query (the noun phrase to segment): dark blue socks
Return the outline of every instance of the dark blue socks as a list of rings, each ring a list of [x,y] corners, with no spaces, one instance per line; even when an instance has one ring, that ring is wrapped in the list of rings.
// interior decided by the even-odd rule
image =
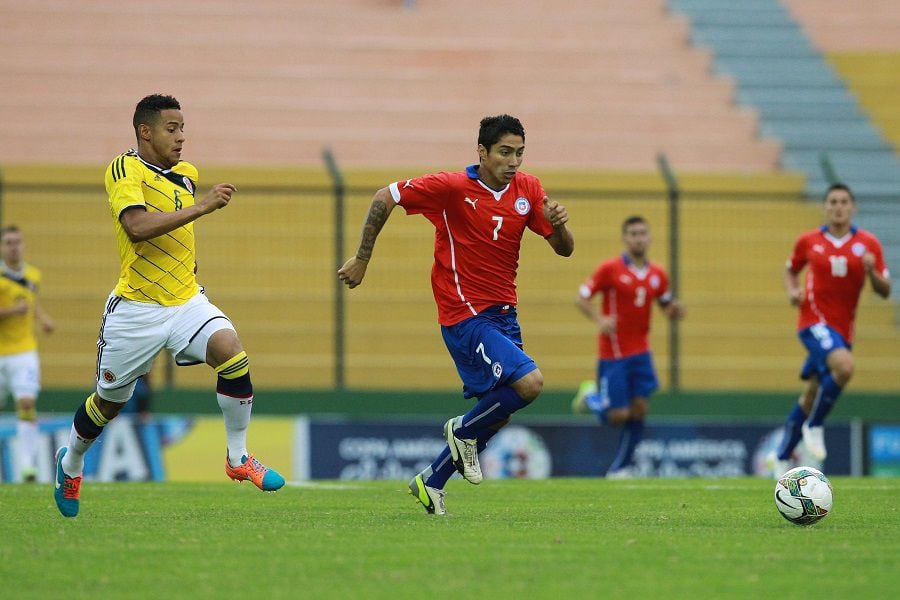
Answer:
[[[809,417],[808,425],[811,427],[818,427],[823,425],[826,417],[833,408],[842,389],[829,374],[822,378],[819,387],[816,399]]]
[[[609,472],[615,472],[627,466],[631,463],[634,452],[637,446],[642,439],[646,423],[642,420],[637,421],[629,420],[622,426],[615,459],[609,468]]]
[[[514,413],[528,404],[511,387],[505,386],[489,392],[480,398],[473,408],[464,415],[462,421],[462,426],[456,430],[456,437],[460,439],[476,439],[478,433],[485,430],[491,426],[506,420]]]
[[[780,444],[776,452],[779,460],[788,460],[802,437],[802,425],[806,420],[807,416],[799,404],[795,404],[785,423],[783,436]]]

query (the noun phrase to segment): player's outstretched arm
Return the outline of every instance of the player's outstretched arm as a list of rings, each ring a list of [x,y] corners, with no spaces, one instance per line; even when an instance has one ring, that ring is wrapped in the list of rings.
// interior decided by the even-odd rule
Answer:
[[[551,201],[546,195],[543,199],[542,207],[545,216],[553,227],[553,233],[546,238],[548,242],[557,254],[566,257],[571,256],[574,250],[574,239],[572,233],[567,227],[568,215],[566,209],[556,201]]]
[[[132,242],[139,242],[148,240],[170,232],[205,215],[228,205],[232,195],[237,189],[230,183],[221,183],[214,186],[203,198],[193,205],[173,212],[149,212],[142,208],[136,207],[129,208],[122,213],[119,218],[126,233]]]
[[[373,252],[376,239],[396,204],[393,199],[388,188],[382,188],[375,193],[362,230],[360,242],[356,255],[347,260],[338,271],[338,278],[351,289],[361,284]]]

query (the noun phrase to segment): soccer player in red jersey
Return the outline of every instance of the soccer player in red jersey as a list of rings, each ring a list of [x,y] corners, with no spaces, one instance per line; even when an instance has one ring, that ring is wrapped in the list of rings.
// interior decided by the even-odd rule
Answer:
[[[827,454],[824,439],[823,422],[854,372],[854,361],[851,351],[854,334],[854,320],[860,294],[868,279],[877,295],[887,298],[892,290],[881,244],[874,235],[853,225],[852,219],[856,211],[855,197],[849,187],[843,184],[834,184],[827,190],[824,200],[825,224],[817,229],[803,233],[796,241],[793,252],[787,263],[783,278],[784,286],[791,304],[799,307],[798,336],[808,352],[800,376],[809,383],[788,416],[783,437],[773,459],[776,478],[789,468],[792,454],[801,438],[814,458],[824,460]],[[804,288],[799,285],[799,274],[805,266],[807,270]]]
[[[621,256],[601,262],[592,275],[580,288],[576,305],[585,316],[597,325],[598,345],[597,381],[584,381],[571,405],[575,413],[594,413],[602,423],[622,428],[615,458],[607,473],[608,478],[632,477],[631,463],[634,451],[642,437],[651,394],[659,387],[651,355],[648,337],[654,299],[670,319],[681,319],[684,314],[683,305],[670,294],[667,273],[658,265],[649,261],[647,251],[651,238],[647,221],[642,216],[631,216],[622,223],[622,235],[625,251]],[[603,295],[602,308],[598,311],[592,300],[598,293]]]
[[[392,183],[376,192],[366,218],[357,253],[338,270],[339,279],[353,289],[364,279],[377,237],[395,206],[399,205],[409,214],[423,214],[436,228],[431,282],[443,338],[462,380],[464,397],[478,400],[467,414],[449,419],[443,427],[447,445],[431,465],[411,480],[409,490],[430,514],[445,514],[444,485],[456,470],[475,485],[482,480],[478,454],[514,413],[536,399],[543,389],[543,376],[533,360],[522,350],[522,339],[516,315],[516,278],[521,240],[527,228],[546,239],[557,255],[570,256],[575,248],[565,207],[547,197],[538,178],[520,171],[525,147],[525,132],[520,121],[508,114],[481,119],[477,149],[480,162],[460,172],[443,172]]]

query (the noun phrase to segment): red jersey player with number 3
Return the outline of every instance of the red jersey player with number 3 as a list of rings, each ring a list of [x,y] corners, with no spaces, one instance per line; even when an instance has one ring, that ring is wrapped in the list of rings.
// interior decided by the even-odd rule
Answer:
[[[577,305],[581,312],[597,324],[599,343],[599,357],[597,365],[597,382],[590,380],[582,383],[572,405],[575,413],[593,412],[604,424],[622,427],[615,458],[607,472],[607,477],[620,478],[632,476],[631,463],[635,448],[642,438],[649,397],[659,387],[650,351],[648,339],[653,302],[657,302],[670,319],[678,319],[684,316],[684,307],[670,294],[667,274],[659,265],[650,262],[646,255],[650,240],[649,225],[642,216],[631,216],[622,224],[622,237],[626,250],[621,256],[602,262],[587,281],[580,287]],[[592,300],[598,293],[603,295],[601,311],[597,311]]]
[[[434,262],[431,279],[443,338],[462,380],[464,397],[478,400],[467,414],[449,419],[443,428],[447,445],[430,466],[413,478],[408,488],[429,514],[445,515],[444,485],[456,470],[473,485],[483,480],[477,454],[516,411],[534,401],[542,390],[543,376],[533,360],[523,350],[522,338],[516,315],[516,275],[522,238],[527,228],[546,239],[557,255],[570,256],[575,244],[567,225],[567,209],[547,197],[538,179],[518,170],[523,160],[525,131],[519,119],[506,115],[484,118],[479,125],[478,146],[479,163],[461,172],[432,174],[394,183],[376,192],[365,222],[358,251],[338,271],[339,278],[352,289],[361,283],[369,263],[376,238],[394,207],[399,205],[409,214],[423,214],[435,227]]]
[[[790,303],[799,308],[798,337],[809,353],[801,371],[801,378],[808,381],[808,385],[789,414],[781,443],[770,460],[776,478],[790,468],[792,454],[801,438],[812,456],[821,461],[827,457],[823,425],[839,394],[853,376],[854,364],[851,348],[853,343],[855,314],[861,292],[868,279],[877,295],[887,298],[891,291],[891,285],[880,242],[874,235],[851,224],[857,206],[852,191],[845,184],[834,184],[827,191],[824,199],[825,225],[801,235],[797,240],[784,272],[784,284]],[[805,286],[800,288],[799,273],[807,267]]]

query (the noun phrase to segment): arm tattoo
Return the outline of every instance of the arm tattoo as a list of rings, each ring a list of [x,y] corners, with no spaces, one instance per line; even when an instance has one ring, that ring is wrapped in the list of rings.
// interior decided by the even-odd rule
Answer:
[[[356,255],[358,259],[367,261],[370,260],[376,239],[387,219],[389,213],[384,203],[376,199],[372,203],[365,222],[358,251]]]

